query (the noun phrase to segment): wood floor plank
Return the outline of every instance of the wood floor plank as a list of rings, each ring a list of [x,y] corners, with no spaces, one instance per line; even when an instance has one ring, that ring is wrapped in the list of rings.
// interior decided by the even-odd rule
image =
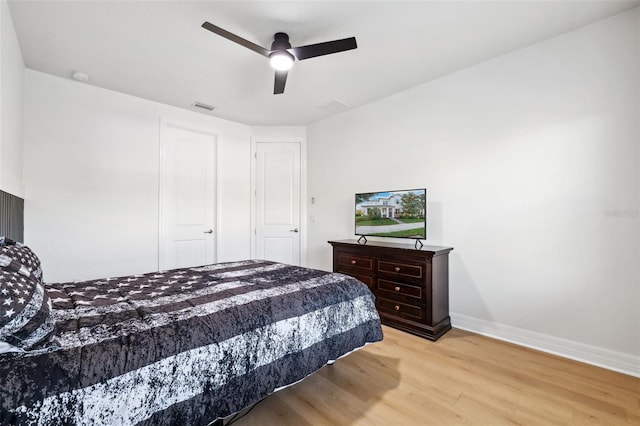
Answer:
[[[640,379],[456,329],[451,330],[436,343],[384,326],[385,338],[383,342],[368,346],[322,369],[302,382],[268,397],[248,414],[233,424],[237,426],[270,425],[294,426],[309,425],[493,425],[640,425]]]

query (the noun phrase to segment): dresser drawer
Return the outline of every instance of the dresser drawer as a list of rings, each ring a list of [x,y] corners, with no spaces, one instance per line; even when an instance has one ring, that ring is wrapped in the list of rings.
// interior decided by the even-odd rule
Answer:
[[[374,281],[373,276],[363,275],[351,272],[343,271],[341,273],[345,274],[357,279],[362,282],[366,284],[372,291],[374,287]]]
[[[425,318],[425,309],[421,306],[404,303],[379,297],[376,302],[377,307],[379,311],[388,313],[400,317],[423,321]]]
[[[381,259],[378,259],[376,266],[377,272],[393,277],[397,277],[399,279],[407,279],[407,278],[419,280],[423,280],[425,276],[426,263],[415,262],[404,260],[398,260],[386,258]]]
[[[381,279],[377,279],[377,289],[385,293],[390,299],[397,299],[397,296],[404,296],[417,300],[423,300],[424,291],[421,286]]]
[[[368,273],[373,273],[374,258],[369,256],[355,255],[351,253],[345,252],[337,252],[337,267],[339,268],[338,272],[349,271],[359,271],[363,273],[370,272]]]

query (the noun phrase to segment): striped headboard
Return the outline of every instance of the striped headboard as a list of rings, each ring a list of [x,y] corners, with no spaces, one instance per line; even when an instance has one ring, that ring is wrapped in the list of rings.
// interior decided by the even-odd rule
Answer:
[[[21,198],[0,190],[0,236],[5,236],[14,240],[22,242],[24,241],[24,200]]]

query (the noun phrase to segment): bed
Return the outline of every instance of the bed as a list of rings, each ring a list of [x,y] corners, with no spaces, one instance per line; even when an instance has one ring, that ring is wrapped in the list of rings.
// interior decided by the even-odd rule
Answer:
[[[0,356],[0,424],[137,424],[160,425],[178,424],[203,425],[238,412],[277,390],[297,382],[337,359],[359,348],[382,339],[382,333],[372,294],[366,285],[349,276],[262,260],[248,260],[138,275],[73,283],[44,283],[38,259],[25,245],[0,245],[0,298],[13,301],[0,303],[0,343],[5,347]],[[17,298],[30,305],[34,324],[22,319],[25,330],[16,330],[15,310],[19,308]],[[16,297],[14,292],[20,283],[33,288]]]

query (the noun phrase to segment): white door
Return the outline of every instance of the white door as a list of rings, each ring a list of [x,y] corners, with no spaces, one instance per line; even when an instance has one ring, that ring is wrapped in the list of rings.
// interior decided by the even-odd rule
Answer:
[[[281,262],[296,265],[300,265],[301,167],[300,142],[256,142],[256,209],[255,250],[256,258]]]
[[[216,231],[214,227],[216,220],[215,213],[216,189],[216,139],[214,135],[207,134],[163,124],[161,128],[160,202],[160,223],[159,268],[163,270],[216,263],[215,241]]]

